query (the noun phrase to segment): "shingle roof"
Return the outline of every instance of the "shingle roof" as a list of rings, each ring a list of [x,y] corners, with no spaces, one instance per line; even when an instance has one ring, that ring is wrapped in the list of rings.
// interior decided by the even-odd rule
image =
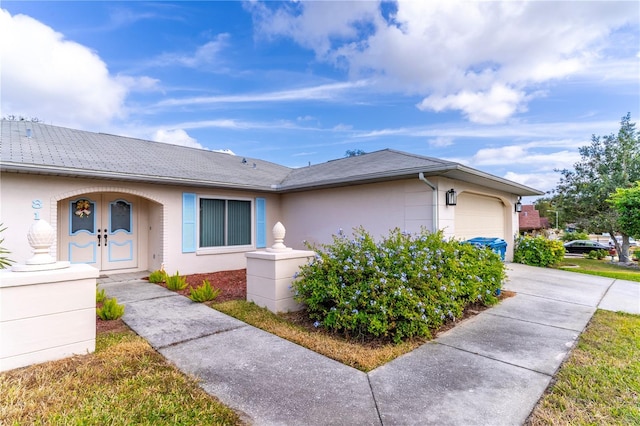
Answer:
[[[257,159],[247,158],[245,163],[242,157],[210,151],[113,135],[83,131],[24,121],[2,120],[0,140],[0,156],[3,168],[19,167],[26,171],[45,173],[54,171],[58,174],[76,175],[128,180],[149,181],[159,183],[184,183],[271,190],[271,186],[285,178],[291,172],[290,168]],[[31,137],[27,137],[28,128],[31,132]]]
[[[539,213],[536,209],[534,205],[523,205],[522,210],[519,214],[519,227],[520,231],[528,231],[533,230],[542,229],[541,220]]]
[[[385,180],[410,175],[415,175],[420,171],[424,172],[435,169],[441,170],[456,167],[458,163],[427,157],[419,156],[389,149],[385,149],[367,154],[339,159],[320,164],[294,169],[281,183],[281,189],[292,189],[325,186],[334,186],[339,183],[346,184],[366,181]]]
[[[197,186],[220,187],[281,192],[294,191],[412,177],[422,173],[427,176],[445,175],[450,178],[475,183],[519,195],[543,195],[540,191],[449,161],[387,149],[363,155],[335,160],[312,166],[294,169],[257,159],[248,158],[210,151],[108,134],[90,132],[25,121],[2,120],[0,136],[0,167],[4,171],[75,176]]]

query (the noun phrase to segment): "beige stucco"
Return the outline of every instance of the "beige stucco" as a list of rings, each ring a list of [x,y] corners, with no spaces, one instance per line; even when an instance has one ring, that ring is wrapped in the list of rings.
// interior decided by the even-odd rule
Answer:
[[[422,227],[432,229],[431,189],[417,178],[413,180],[407,180],[359,185],[286,194],[282,196],[283,223],[287,229],[286,245],[296,248],[304,248],[303,240],[312,243],[327,243],[331,241],[331,235],[337,233],[341,227],[346,233],[359,226],[363,227],[375,237],[388,234],[389,230],[396,227],[409,232],[418,232]]]
[[[287,229],[287,245],[299,249],[304,248],[303,241],[322,244],[331,242],[331,235],[337,233],[341,227],[346,233],[361,225],[375,237],[388,234],[389,230],[395,228],[410,232],[418,232],[422,228],[433,231],[433,190],[416,175],[415,179],[367,184],[286,194],[282,196],[282,204],[283,222]],[[508,244],[506,258],[510,261],[513,257],[513,237],[518,231],[518,219],[514,206],[517,199],[516,195],[441,177],[428,177],[429,181],[437,187],[438,202],[436,215],[438,219],[438,228],[449,238],[465,239],[477,236],[504,237]],[[504,207],[503,228],[501,235],[483,235],[483,228],[479,227],[478,234],[470,237],[456,233],[455,213],[458,206],[445,206],[445,192],[453,188],[464,202],[464,194],[488,197],[501,201]]]
[[[60,261],[60,226],[62,205],[72,199],[89,194],[122,194],[137,201],[139,241],[137,247],[138,265],[132,270],[157,270],[163,262],[169,274],[178,270],[183,274],[246,268],[245,253],[255,250],[255,226],[252,246],[199,250],[195,253],[182,253],[182,192],[190,192],[205,197],[235,198],[255,201],[256,197],[266,198],[267,247],[274,243],[270,230],[277,221],[283,222],[287,230],[285,245],[298,249],[305,249],[303,241],[326,244],[341,227],[346,233],[361,225],[376,237],[388,234],[389,230],[395,228],[410,232],[418,232],[422,228],[434,230],[434,217],[438,218],[436,229],[441,229],[448,238],[467,238],[456,232],[456,206],[445,206],[445,191],[455,188],[460,201],[464,202],[466,193],[500,200],[504,207],[503,235],[508,244],[507,259],[513,259],[513,237],[518,231],[517,215],[514,210],[516,195],[442,177],[426,177],[437,189],[437,207],[433,207],[433,189],[416,175],[416,178],[279,194],[167,185],[160,185],[79,178],[70,178],[12,173],[1,173],[1,192],[0,221],[8,228],[3,234],[5,247],[10,251],[12,260],[23,262],[33,255],[25,237],[36,213],[55,228],[58,237],[52,249],[52,255]],[[40,200],[42,208],[35,208],[34,200]],[[480,227],[476,236],[497,236],[483,235]]]
[[[137,247],[138,267],[122,271],[159,269],[163,262],[168,273],[179,270],[181,274],[239,269],[246,268],[244,252],[255,250],[255,234],[253,246],[235,250],[223,249],[199,251],[195,253],[182,253],[182,192],[195,193],[199,196],[246,199],[253,200],[257,197],[265,198],[267,203],[267,226],[273,226],[279,217],[279,199],[277,195],[238,191],[220,190],[123,182],[10,173],[1,173],[1,190],[0,221],[7,229],[3,233],[4,247],[11,252],[10,257],[17,262],[23,262],[32,256],[32,251],[26,240],[26,235],[36,213],[43,219],[47,220],[56,231],[57,235],[51,254],[59,259],[60,236],[59,221],[68,219],[61,217],[61,205],[70,199],[91,194],[108,193],[123,194],[136,199],[140,210],[138,217],[139,243]],[[272,244],[272,237],[267,232],[267,245]],[[34,208],[36,199],[40,201],[40,208]]]

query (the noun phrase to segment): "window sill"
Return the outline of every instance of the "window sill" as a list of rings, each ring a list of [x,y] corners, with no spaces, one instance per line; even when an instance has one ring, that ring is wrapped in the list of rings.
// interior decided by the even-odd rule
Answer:
[[[200,248],[196,250],[196,256],[207,255],[215,255],[226,254],[247,252],[256,250],[254,246],[250,245],[245,245],[241,246],[228,246],[216,247]]]

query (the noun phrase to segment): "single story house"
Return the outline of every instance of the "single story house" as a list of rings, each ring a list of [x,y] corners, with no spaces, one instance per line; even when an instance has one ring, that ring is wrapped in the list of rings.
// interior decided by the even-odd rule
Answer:
[[[388,149],[301,168],[291,168],[257,159],[107,134],[90,132],[25,121],[2,120],[0,140],[0,221],[7,229],[1,236],[14,261],[23,262],[33,255],[25,235],[36,217],[48,221],[55,230],[56,238],[51,254],[59,260],[91,264],[104,273],[156,270],[163,264],[168,272],[192,273],[239,269],[246,267],[244,253],[273,245],[271,229],[279,220],[286,228],[286,246],[303,249],[304,242],[327,243],[340,227],[346,231],[361,225],[375,236],[386,235],[393,227],[415,233],[422,228],[444,230],[445,236],[461,239],[483,236],[504,238],[508,243],[507,260],[512,257],[512,242],[519,229],[516,205],[521,196],[542,195],[540,191],[457,163]]]

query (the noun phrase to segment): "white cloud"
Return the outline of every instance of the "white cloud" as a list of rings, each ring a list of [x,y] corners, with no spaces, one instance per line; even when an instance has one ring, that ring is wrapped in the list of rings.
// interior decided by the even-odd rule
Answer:
[[[145,76],[140,77],[136,77],[121,75],[116,76],[116,80],[124,86],[131,92],[148,92],[159,91],[161,90],[159,86],[160,80],[153,78]]]
[[[155,132],[152,138],[154,141],[195,148],[201,149],[205,149],[196,139],[189,136],[185,130],[181,129],[170,129],[168,130],[160,129]]]
[[[0,55],[2,59],[2,70],[1,81],[2,93],[1,106],[3,115],[12,114],[39,118],[48,123],[82,128],[106,125],[110,120],[123,116],[123,107],[129,85],[117,78],[110,75],[106,65],[97,54],[86,47],[72,41],[66,40],[64,36],[51,28],[25,15],[12,16],[6,11],[0,8]]]
[[[260,33],[269,37],[278,36],[287,36],[292,38],[301,45],[314,51],[320,57],[326,56],[332,48],[332,39],[349,40],[356,39],[359,35],[358,26],[366,23],[371,20],[378,20],[378,3],[371,1],[354,1],[348,2],[326,1],[313,1],[296,5],[288,4],[278,9],[271,9],[261,2],[248,2],[244,5],[253,13],[256,30]],[[302,9],[302,13],[297,12]]]
[[[522,144],[524,145],[512,145],[495,148],[484,148],[479,150],[470,158],[469,163],[476,167],[481,166],[512,165],[522,165],[540,171],[547,171],[558,169],[570,168],[581,158],[577,150],[570,150],[550,151],[547,149],[543,151],[534,149],[535,145]]]
[[[638,26],[638,6],[636,2],[547,1],[507,2],[433,0],[429,1],[401,1],[391,4],[398,8],[391,16],[383,16],[382,8],[389,9],[390,3],[381,6],[381,2],[302,2],[292,5],[253,3],[248,8],[252,11],[258,34],[289,37],[302,46],[314,50],[318,59],[346,67],[352,79],[368,78],[378,83],[377,89],[417,94],[425,98],[417,105],[422,109],[440,111],[459,110],[472,122],[483,123],[505,122],[518,113],[526,110],[527,104],[547,83],[578,75],[599,81],[606,80],[607,64],[613,61],[626,64],[624,75],[631,76],[637,68],[630,59],[638,52],[624,50],[626,57],[620,57],[616,50],[610,48],[614,40],[609,38],[613,32],[621,28],[631,31]]]
[[[462,111],[469,120],[476,123],[487,124],[494,124],[504,122],[516,112],[524,110],[524,100],[527,96],[521,91],[515,90],[500,84],[495,84],[487,91],[472,92],[466,91],[446,96],[441,96],[435,95],[429,96],[416,106],[421,110],[431,110],[438,112],[454,109]]]
[[[549,191],[555,188],[560,177],[559,173],[550,172],[546,173],[527,173],[507,172],[504,176],[504,178],[542,191]]]
[[[454,141],[452,137],[441,137],[441,136],[429,140],[428,142],[431,147],[444,147],[452,145]]]
[[[285,102],[315,100],[333,100],[342,96],[342,93],[350,90],[365,87],[368,83],[365,81],[357,81],[355,82],[333,83],[280,91],[237,95],[227,95],[202,97],[184,98],[177,99],[173,98],[161,101],[156,104],[157,107],[168,107],[192,105],[223,104],[226,103],[245,103],[268,102]]]
[[[217,71],[224,71],[225,67],[220,67],[222,60],[220,54],[222,50],[228,46],[230,36],[226,33],[222,33],[217,35],[214,39],[196,48],[194,52],[189,54],[179,53],[164,53],[152,61],[151,65],[156,66],[163,66],[178,65],[190,68],[195,68],[212,64],[217,65]]]

